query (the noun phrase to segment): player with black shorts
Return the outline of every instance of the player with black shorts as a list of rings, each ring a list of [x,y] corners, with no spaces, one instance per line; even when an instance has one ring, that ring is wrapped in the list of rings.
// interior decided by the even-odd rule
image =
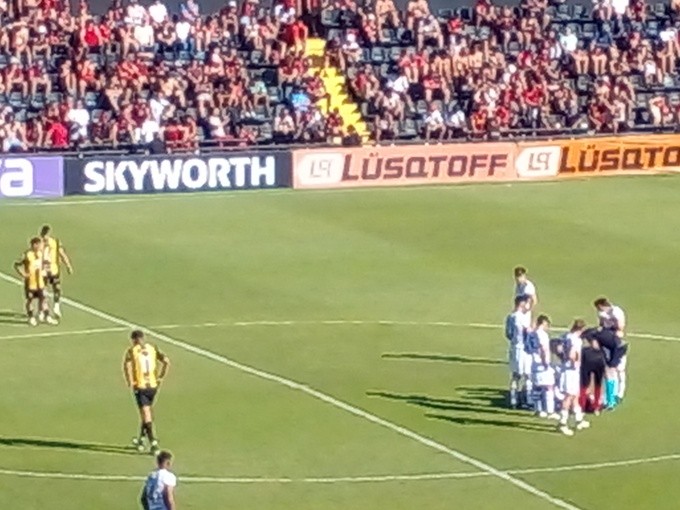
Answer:
[[[139,435],[133,439],[133,444],[140,452],[144,450],[144,437],[148,439],[151,453],[155,455],[160,450],[155,434],[153,425],[152,408],[160,385],[167,372],[170,362],[168,357],[160,351],[152,344],[146,342],[142,331],[136,330],[131,333],[132,346],[126,349],[123,366],[124,374],[128,386],[132,388],[136,403],[139,410],[141,422]]]

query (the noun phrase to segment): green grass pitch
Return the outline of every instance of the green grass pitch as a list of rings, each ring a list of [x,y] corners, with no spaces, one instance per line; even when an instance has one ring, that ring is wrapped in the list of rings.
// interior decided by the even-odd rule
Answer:
[[[65,295],[90,308],[65,307],[61,325],[30,328],[21,322],[21,288],[0,280],[0,508],[11,510],[120,510],[136,508],[142,479],[152,467],[152,459],[127,449],[138,426],[134,401],[124,385],[120,366],[130,329],[90,312],[97,310],[149,328],[180,344],[156,343],[171,356],[172,367],[155,408],[160,444],[176,453],[179,509],[326,510],[551,509],[556,498],[574,510],[676,509],[680,498],[679,393],[676,374],[680,356],[680,277],[677,269],[680,246],[680,177],[651,177],[527,184],[315,192],[283,191],[63,200],[55,203],[4,202],[0,206],[0,270],[5,273],[43,222],[50,222],[70,253],[77,273],[64,279]],[[592,298],[604,293],[628,311],[631,346],[628,399],[618,411],[593,419],[593,427],[569,439],[555,433],[551,424],[502,407],[508,379],[503,331],[490,326],[502,323],[512,298],[512,266],[525,263],[539,290],[540,308],[562,326],[578,315],[593,321]],[[223,363],[227,358],[283,379],[268,380]],[[493,475],[450,454],[455,451],[489,465]],[[285,380],[302,384],[304,389],[286,387]],[[511,481],[529,484],[527,491]]]

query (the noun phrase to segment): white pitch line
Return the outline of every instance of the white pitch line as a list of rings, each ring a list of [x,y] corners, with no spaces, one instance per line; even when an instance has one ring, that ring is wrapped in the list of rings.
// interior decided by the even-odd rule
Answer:
[[[305,385],[283,377],[243,364],[231,359],[201,348],[189,343],[175,339],[162,333],[154,331],[129,321],[112,315],[69,298],[63,298],[63,302],[81,311],[100,318],[108,322],[133,329],[140,329],[158,340],[260,378],[271,381],[306,394],[337,408],[390,430],[430,448],[448,455],[466,464],[470,465],[495,477],[505,481],[534,496],[565,510],[581,510],[577,506],[558,498],[524,481],[498,469],[491,465],[392,422]],[[0,278],[17,285],[22,285],[19,280],[0,271]]]
[[[393,475],[377,475],[330,477],[306,477],[302,478],[280,477],[271,478],[265,477],[226,477],[182,476],[181,481],[185,483],[244,484],[331,484],[354,483],[376,483],[414,481],[430,481],[456,479],[466,479],[492,476],[489,472],[481,471],[468,472],[430,473]],[[506,470],[503,472],[514,475],[550,473],[597,470],[620,467],[625,467],[676,460],[680,460],[680,454],[669,454],[658,456],[616,461],[547,467],[527,468]],[[41,472],[20,470],[0,469],[0,476],[10,476],[30,478],[55,479],[117,482],[122,481],[141,481],[145,478],[139,476],[52,472]]]
[[[167,324],[148,326],[150,330],[160,329],[164,330],[227,327],[255,327],[260,326],[265,327],[311,325],[367,325],[447,327],[490,329],[503,329],[503,325],[486,323],[459,323],[444,321],[354,320],[335,319],[337,320],[298,320],[276,321],[268,320],[225,322],[209,322],[190,324]],[[123,331],[128,330],[129,326],[118,326],[118,327],[86,329],[82,330],[19,334],[0,336],[0,340],[59,337],[63,336],[92,334]],[[647,333],[632,333],[627,333],[628,337],[668,342],[680,342],[680,337]],[[25,325],[20,326],[13,323],[14,327],[29,327]],[[560,329],[567,329],[567,327],[556,326]]]
[[[120,331],[124,331],[128,328],[118,327],[109,327],[107,328],[97,328],[69,331],[55,331],[40,333],[17,334],[0,336],[0,340],[24,339],[37,338],[44,338],[68,336],[85,335]]]

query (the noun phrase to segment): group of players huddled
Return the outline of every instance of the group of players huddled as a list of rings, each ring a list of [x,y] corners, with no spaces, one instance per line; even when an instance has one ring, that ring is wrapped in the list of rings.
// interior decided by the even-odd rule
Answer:
[[[626,387],[626,372],[628,345],[624,339],[626,320],[624,311],[602,296],[593,302],[597,312],[598,326],[589,328],[584,320],[576,319],[566,333],[556,339],[550,337],[551,319],[542,313],[533,321],[532,314],[538,303],[536,287],[527,277],[527,269],[517,266],[514,270],[515,284],[514,310],[507,316],[505,323],[505,335],[510,344],[509,361],[511,374],[510,391],[510,407],[532,409],[541,417],[558,421],[558,430],[568,436],[574,435],[574,431],[588,428],[591,424],[583,418],[586,411],[598,414],[603,408],[613,410],[624,398]],[[574,419],[574,428],[569,427],[570,414]],[[604,397],[601,391],[604,382]]]
[[[24,252],[19,260],[15,262],[14,267],[16,271],[21,277],[24,283],[25,308],[29,325],[36,326],[40,322],[51,324],[57,324],[62,313],[61,308],[61,268],[63,264],[70,275],[73,271],[72,264],[66,252],[59,239],[51,235],[51,228],[48,224],[41,228],[39,236],[31,238],[29,249]],[[47,286],[51,287],[52,295],[52,305],[51,310],[46,290]]]

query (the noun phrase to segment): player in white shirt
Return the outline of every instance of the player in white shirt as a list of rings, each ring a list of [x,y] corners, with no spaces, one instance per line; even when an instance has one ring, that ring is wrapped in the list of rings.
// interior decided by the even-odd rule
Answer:
[[[514,270],[515,288],[514,293],[515,297],[520,296],[529,296],[529,310],[533,311],[538,302],[536,287],[527,277],[527,269],[521,266],[517,266]]]
[[[505,335],[509,343],[509,363],[511,375],[510,388],[510,406],[515,409],[519,403],[518,395],[524,394],[524,402],[530,403],[533,389],[531,374],[532,358],[525,350],[525,339],[531,328],[531,318],[528,308],[528,297],[517,295],[513,312],[506,317],[505,328]]]
[[[527,336],[527,345],[526,349],[533,357],[532,373],[534,388],[534,403],[536,414],[542,418],[559,419],[559,415],[555,414],[555,396],[554,392],[555,380],[555,373],[551,363],[551,356],[549,331],[551,323],[549,318],[545,315],[540,315],[537,319],[535,330]]]
[[[605,296],[595,300],[594,305],[597,311],[598,318],[601,331],[599,337],[611,336],[608,343],[607,338],[597,338],[601,346],[609,350],[610,355],[608,360],[607,379],[605,385],[605,402],[608,408],[614,407],[624,398],[626,389],[627,346],[624,339],[626,324],[626,315],[622,308],[613,304]]]
[[[174,492],[177,482],[176,476],[169,470],[172,462],[172,454],[167,451],[161,451],[157,457],[157,464],[158,468],[150,473],[145,483],[141,496],[141,503],[144,510],[177,510]]]
[[[565,334],[558,349],[561,360],[560,390],[564,396],[562,402],[559,425],[559,431],[568,436],[573,436],[574,432],[568,425],[570,412],[574,414],[575,428],[581,430],[590,427],[589,422],[585,421],[579,402],[581,379],[581,360],[582,340],[581,335],[586,326],[584,320],[576,319],[569,332]]]

